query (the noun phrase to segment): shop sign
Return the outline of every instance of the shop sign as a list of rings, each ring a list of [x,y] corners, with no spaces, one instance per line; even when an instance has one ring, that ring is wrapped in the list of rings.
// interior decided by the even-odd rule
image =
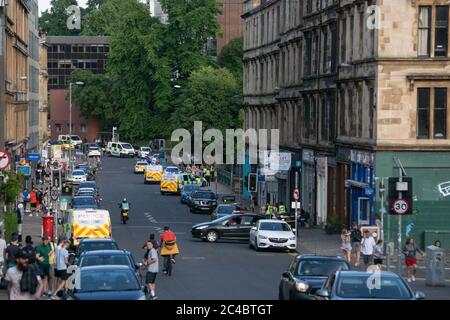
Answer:
[[[309,162],[314,163],[314,151],[310,150],[303,150],[302,154],[303,160],[303,162]]]
[[[372,166],[374,162],[374,155],[375,154],[364,151],[355,150],[351,150],[351,161],[357,163],[362,164],[368,166]]]

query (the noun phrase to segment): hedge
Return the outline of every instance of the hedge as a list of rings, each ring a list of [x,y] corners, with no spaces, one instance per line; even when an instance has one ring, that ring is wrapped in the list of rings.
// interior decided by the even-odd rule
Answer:
[[[18,231],[18,218],[16,213],[6,212],[4,216],[4,226],[5,230],[4,231],[5,240],[8,244],[9,243],[11,238],[11,234]]]

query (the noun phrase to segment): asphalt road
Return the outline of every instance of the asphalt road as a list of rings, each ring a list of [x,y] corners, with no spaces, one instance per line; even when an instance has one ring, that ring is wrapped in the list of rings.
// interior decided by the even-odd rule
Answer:
[[[199,214],[191,214],[187,206],[181,204],[179,196],[169,195],[162,196],[159,191],[159,185],[145,185],[143,175],[133,174],[134,159],[102,158],[102,170],[99,174],[97,180],[103,200],[102,207],[111,212],[113,236],[121,248],[131,251],[137,261],[141,260],[145,252],[141,247],[152,232],[159,238],[162,228],[167,225],[175,232],[180,252],[171,278],[162,273],[158,274],[156,292],[159,299],[188,299],[199,300],[226,299],[230,300],[245,299],[278,299],[278,284],[282,272],[286,270],[293,256],[285,252],[256,252],[248,248],[248,243],[227,241],[210,244],[197,239],[193,239],[190,233],[192,225],[210,220],[209,215]],[[130,203],[130,219],[126,225],[121,225],[118,204],[125,196]]]

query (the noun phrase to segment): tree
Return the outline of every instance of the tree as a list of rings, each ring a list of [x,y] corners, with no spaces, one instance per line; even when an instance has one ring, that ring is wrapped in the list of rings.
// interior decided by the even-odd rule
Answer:
[[[50,10],[44,11],[39,19],[39,23],[40,29],[48,35],[53,36],[74,36],[80,34],[81,30],[70,30],[67,26],[67,19],[69,18],[69,14],[65,11],[69,6],[74,5],[78,6],[77,0],[51,0],[51,6]]]
[[[218,64],[222,67],[226,68],[238,79],[239,83],[242,83],[243,75],[243,38],[239,37],[232,40],[226,45],[223,47],[221,52],[218,58]]]
[[[237,127],[239,122],[239,111],[240,107],[239,102],[236,98],[239,93],[239,87],[237,82],[231,72],[224,68],[218,69],[208,66],[193,72],[189,78],[188,83],[186,88],[182,89],[181,98],[184,102],[171,119],[172,125],[177,128],[184,128],[191,131],[195,121],[202,121],[204,130],[212,128],[223,130]]]

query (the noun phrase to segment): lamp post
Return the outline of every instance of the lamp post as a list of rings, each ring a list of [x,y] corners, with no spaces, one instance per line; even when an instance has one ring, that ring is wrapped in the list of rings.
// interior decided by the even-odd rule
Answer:
[[[84,85],[84,82],[78,81],[74,83],[72,82],[69,83],[69,134],[70,140],[69,138],[70,143],[69,150],[69,166],[72,171],[72,154],[71,150],[72,142],[71,144],[72,134],[72,85],[74,84],[80,86]]]

